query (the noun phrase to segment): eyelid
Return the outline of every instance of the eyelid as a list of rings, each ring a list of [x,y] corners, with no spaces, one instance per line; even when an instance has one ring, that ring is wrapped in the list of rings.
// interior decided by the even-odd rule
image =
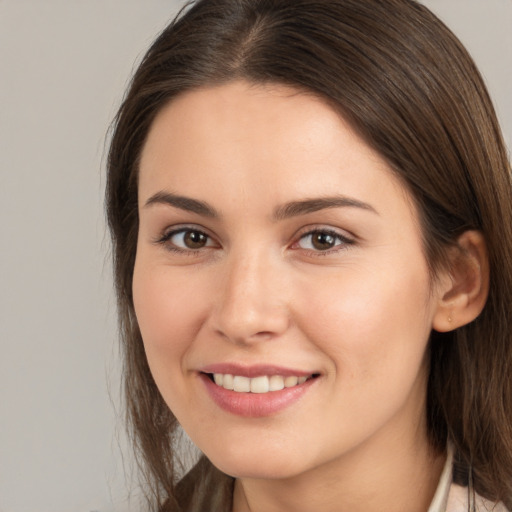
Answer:
[[[304,251],[308,251],[314,255],[317,256],[332,254],[341,250],[345,250],[356,243],[357,239],[354,235],[347,233],[347,231],[323,225],[314,225],[305,227],[298,231],[294,238],[294,241],[290,247],[295,250],[301,249]],[[332,236],[343,242],[341,244],[337,244],[331,248],[326,250],[304,249],[296,247],[301,240],[308,236],[311,236],[316,233],[324,233]]]
[[[193,254],[219,245],[213,236],[208,233],[208,230],[196,225],[177,225],[166,228],[163,233],[154,239],[152,243],[159,245],[163,245],[169,250],[180,253]],[[172,237],[180,233],[184,233],[190,231],[200,233],[208,238],[208,241],[214,242],[214,244],[195,249],[180,247],[174,244],[170,243]]]
[[[329,255],[346,249],[350,246],[355,244],[357,240],[356,236],[344,230],[330,226],[322,225],[310,225],[304,227],[297,231],[293,237],[293,241],[288,248],[295,250],[301,250],[304,252],[309,252],[315,256]],[[162,245],[168,250],[179,253],[193,255],[205,250],[220,247],[214,236],[209,233],[209,231],[201,226],[192,224],[183,224],[168,227],[157,237],[153,240],[153,244]],[[299,242],[306,237],[314,235],[316,233],[322,233],[330,235],[334,237],[341,242],[328,249],[323,250],[302,248],[298,246]],[[187,231],[191,231],[203,234],[208,240],[208,244],[197,249],[181,247],[170,242],[171,238],[176,235]]]

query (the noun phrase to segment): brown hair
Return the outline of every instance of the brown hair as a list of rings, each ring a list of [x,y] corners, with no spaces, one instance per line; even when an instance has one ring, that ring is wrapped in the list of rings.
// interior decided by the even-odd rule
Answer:
[[[164,105],[181,92],[206,85],[221,84],[239,78],[255,83],[281,83],[312,92],[328,101],[390,165],[411,191],[420,212],[426,254],[433,276],[446,257],[446,251],[466,229],[480,230],[486,239],[490,266],[490,292],[486,306],[477,321],[448,334],[431,333],[427,409],[428,426],[432,446],[443,449],[448,438],[456,448],[459,473],[464,479],[470,467],[475,491],[493,500],[501,500],[512,509],[512,189],[510,164],[490,98],[475,65],[459,41],[428,9],[412,0],[202,0],[189,5],[156,39],[136,72],[115,121],[108,162],[107,211],[113,242],[114,267],[125,368],[124,383],[130,431],[155,503],[167,510],[180,510],[178,493],[190,494],[188,488],[204,478],[190,478],[176,491],[175,453],[177,422],[161,397],[150,374],[134,312],[131,288],[138,227],[137,196],[138,161],[151,123]],[[208,472],[208,461],[203,460],[199,470]]]

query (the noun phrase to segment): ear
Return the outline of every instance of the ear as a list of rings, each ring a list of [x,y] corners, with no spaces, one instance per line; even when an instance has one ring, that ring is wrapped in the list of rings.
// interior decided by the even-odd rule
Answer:
[[[433,320],[433,329],[440,332],[448,332],[471,322],[478,317],[485,305],[487,299],[489,287],[489,265],[485,241],[481,233],[477,231],[466,231],[459,238],[456,246],[450,251],[448,269],[438,278],[438,295],[439,299]]]

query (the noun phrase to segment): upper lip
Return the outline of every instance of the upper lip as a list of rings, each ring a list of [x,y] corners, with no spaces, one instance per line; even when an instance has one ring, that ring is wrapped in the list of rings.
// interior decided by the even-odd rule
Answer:
[[[289,376],[306,377],[319,372],[314,372],[267,364],[246,365],[238,363],[218,363],[205,366],[199,369],[200,373],[219,374],[228,374],[247,377],[250,378],[261,376],[270,376],[277,375],[285,377]]]

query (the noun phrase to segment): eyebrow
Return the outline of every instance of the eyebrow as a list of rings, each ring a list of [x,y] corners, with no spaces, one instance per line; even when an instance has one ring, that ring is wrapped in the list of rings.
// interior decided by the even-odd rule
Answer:
[[[358,208],[374,213],[378,215],[378,213],[370,204],[345,196],[332,196],[326,197],[308,199],[290,202],[279,207],[274,211],[273,218],[277,221],[284,220],[289,218],[307,214],[326,209],[345,207]]]
[[[349,197],[338,195],[334,196],[306,199],[297,201],[293,201],[277,207],[274,211],[272,217],[273,221],[279,221],[298,216],[307,214],[326,209],[345,207],[357,208],[377,214],[379,213],[369,204]],[[148,207],[155,204],[165,204],[209,218],[218,218],[221,216],[218,211],[206,202],[179,195],[164,191],[160,191],[149,198],[143,207]]]
[[[147,207],[156,204],[166,204],[183,210],[192,212],[205,217],[214,218],[220,217],[219,213],[211,206],[206,202],[175,194],[163,191],[159,191],[148,199],[143,207]]]

